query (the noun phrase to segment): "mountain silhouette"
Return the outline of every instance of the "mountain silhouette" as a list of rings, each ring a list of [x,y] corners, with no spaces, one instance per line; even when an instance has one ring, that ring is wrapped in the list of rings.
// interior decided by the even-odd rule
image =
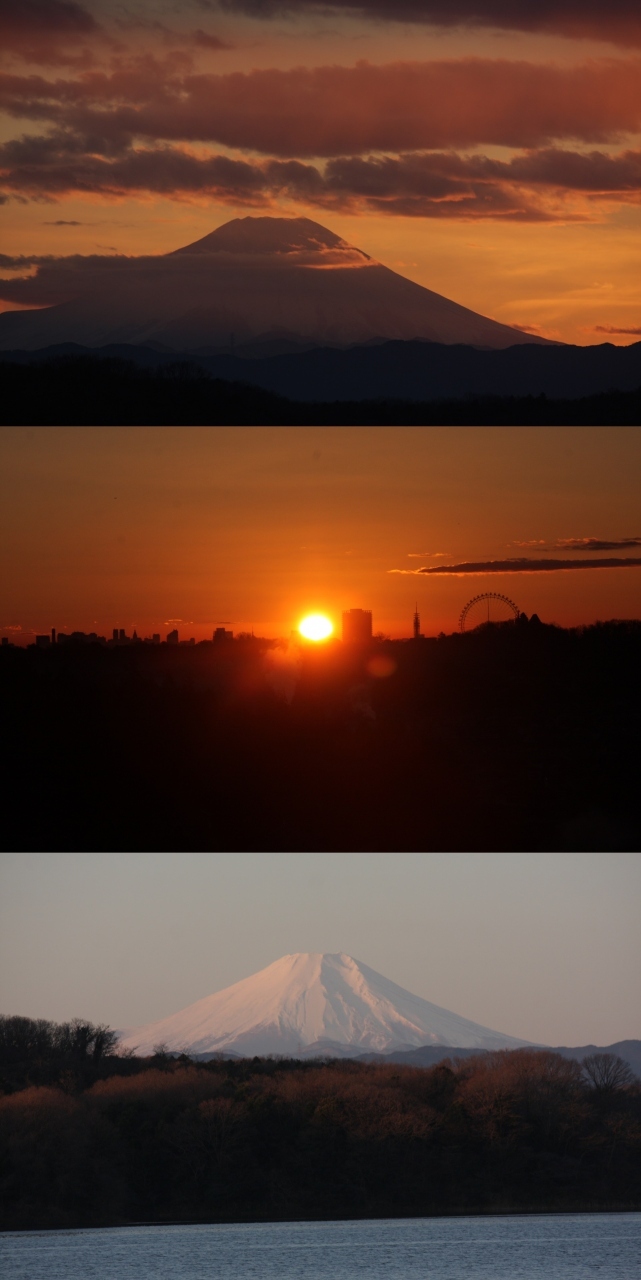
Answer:
[[[336,347],[389,340],[419,340],[497,349],[545,341],[484,317],[392,271],[319,224],[305,218],[247,217],[230,221],[194,243],[164,255],[126,258],[121,256],[59,258],[41,261],[34,276],[21,281],[12,294],[22,305],[38,309],[4,312],[0,317],[0,349],[35,350],[53,344],[71,342],[97,347],[115,343],[148,344],[175,351],[228,350],[256,342]]]
[[[146,1055],[162,1042],[169,1050],[201,1054],[230,1053],[248,1057],[263,1054],[349,1056],[356,1050],[380,1052],[429,1044],[482,1049],[516,1048],[526,1043],[463,1018],[412,994],[345,953],[297,953],[283,957],[252,976],[199,1001],[170,1017],[122,1034],[122,1044]]]

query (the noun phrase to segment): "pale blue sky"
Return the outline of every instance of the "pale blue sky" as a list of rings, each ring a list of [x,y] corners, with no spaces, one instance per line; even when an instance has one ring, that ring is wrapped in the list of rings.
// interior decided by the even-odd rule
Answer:
[[[118,1027],[133,1026],[168,1014],[263,967],[287,952],[344,950],[418,995],[490,1027],[532,1041],[554,1044],[610,1043],[620,1038],[641,1038],[641,931],[638,926],[641,902],[641,859],[635,854],[560,853],[512,854],[23,854],[3,854],[0,869],[0,1011],[59,1019],[80,1015]]]

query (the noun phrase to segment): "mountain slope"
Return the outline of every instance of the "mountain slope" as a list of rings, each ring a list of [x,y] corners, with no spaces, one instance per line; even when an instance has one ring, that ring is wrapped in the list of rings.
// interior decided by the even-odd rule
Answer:
[[[218,350],[263,340],[339,346],[395,339],[456,343],[492,348],[544,341],[478,314],[390,270],[317,223],[305,218],[248,217],[231,221],[195,243],[168,254],[151,257],[72,257],[39,261],[35,276],[0,283],[0,297],[37,310],[8,311],[0,315],[0,349],[36,349],[56,343],[75,342],[94,347],[112,343],[155,343],[181,352],[202,347]]]
[[[304,1056],[311,1052],[339,1056],[359,1050],[379,1052],[430,1044],[486,1049],[519,1047],[524,1042],[478,1025],[410,993],[363,964],[344,954],[299,953],[283,957],[258,973],[206,998],[171,1016],[124,1034],[121,1043],[141,1054],[150,1053],[159,1042],[171,1049],[203,1054],[230,1051],[246,1056],[273,1054]]]

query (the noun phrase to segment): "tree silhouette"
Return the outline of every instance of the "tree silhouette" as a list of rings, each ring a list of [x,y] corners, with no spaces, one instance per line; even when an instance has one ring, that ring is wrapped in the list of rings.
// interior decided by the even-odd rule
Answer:
[[[584,1075],[594,1090],[602,1094],[610,1094],[628,1087],[634,1083],[636,1078],[627,1063],[619,1056],[608,1053],[598,1053],[585,1057],[582,1062],[582,1067]]]

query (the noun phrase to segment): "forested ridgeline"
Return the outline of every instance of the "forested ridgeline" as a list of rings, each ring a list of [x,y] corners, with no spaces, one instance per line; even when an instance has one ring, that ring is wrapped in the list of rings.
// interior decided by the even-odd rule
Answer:
[[[103,1077],[85,1085],[81,1071],[66,1070],[55,1084],[29,1084],[0,1098],[0,1195],[3,1230],[119,1224],[140,1221],[214,1221],[405,1216],[466,1212],[641,1208],[641,1089],[623,1062],[610,1055],[598,1055],[580,1064],[549,1051],[523,1049],[448,1060],[428,1069],[331,1060],[306,1062],[259,1059],[197,1063],[169,1058],[161,1049],[153,1059],[118,1058],[106,1051],[92,1068]]]
[[[0,698],[3,706],[2,773],[4,783],[3,832],[6,847],[17,849],[387,850],[476,849],[639,849],[641,838],[638,783],[641,749],[638,727],[641,710],[641,622],[614,622],[572,631],[521,618],[518,622],[417,641],[377,641],[364,649],[333,643],[309,650],[246,637],[223,644],[106,646],[86,637],[45,649],[9,647],[0,649]]]
[[[149,369],[119,358],[69,355],[26,363],[0,359],[0,387],[4,425],[523,425],[638,425],[641,421],[641,388],[634,391],[611,391],[575,399],[558,399],[541,396],[490,395],[422,402],[400,395],[397,399],[332,400],[325,403],[303,403],[252,385],[211,377],[196,365],[183,360]]]

